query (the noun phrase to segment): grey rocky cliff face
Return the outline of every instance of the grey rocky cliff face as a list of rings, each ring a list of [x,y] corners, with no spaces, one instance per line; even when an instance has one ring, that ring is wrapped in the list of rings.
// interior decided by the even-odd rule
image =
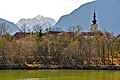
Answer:
[[[27,27],[28,28],[32,31],[33,31],[33,28],[37,25],[42,26],[43,29],[54,26],[56,23],[56,21],[54,19],[46,17],[44,17],[40,15],[37,16],[37,17],[26,19],[20,19],[17,24],[17,26],[21,27],[22,26],[25,24]]]

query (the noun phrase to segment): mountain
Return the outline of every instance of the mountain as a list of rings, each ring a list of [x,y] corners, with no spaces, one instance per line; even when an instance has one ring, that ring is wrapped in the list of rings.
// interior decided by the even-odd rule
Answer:
[[[1,18],[0,19],[0,28],[2,28],[1,26],[5,27],[3,28],[7,30],[6,31],[6,32],[11,34],[12,35],[16,34],[15,33],[20,31],[19,27],[13,23]]]
[[[80,7],[69,14],[67,15],[62,16],[56,24],[55,27],[62,27],[64,29],[68,28],[68,27],[77,25],[81,25],[84,31],[88,31],[92,22],[93,14],[93,12],[94,8],[95,8],[97,16],[97,22],[99,26],[99,28],[101,31],[105,31],[106,30],[110,32],[114,32],[116,34],[120,33],[120,0],[98,0],[90,2],[89,2],[80,6]]]
[[[20,19],[17,24],[17,26],[21,27],[22,26],[25,24],[27,27],[28,28],[33,31],[33,28],[37,25],[43,26],[42,27],[43,29],[54,26],[56,23],[56,21],[54,19],[45,17],[38,15],[38,16],[33,18],[27,19]]]

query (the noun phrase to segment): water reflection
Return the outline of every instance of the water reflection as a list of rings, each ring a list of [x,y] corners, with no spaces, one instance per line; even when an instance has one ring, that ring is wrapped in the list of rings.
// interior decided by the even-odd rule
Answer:
[[[56,78],[55,79],[49,78],[48,78],[27,78],[23,79],[17,79],[20,80],[60,80]]]
[[[107,70],[109,71],[95,70],[0,70],[0,80],[120,80],[120,71],[111,71]]]

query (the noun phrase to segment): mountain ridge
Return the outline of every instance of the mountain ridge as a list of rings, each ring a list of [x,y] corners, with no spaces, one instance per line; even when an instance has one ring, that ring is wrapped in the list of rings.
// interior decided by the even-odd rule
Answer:
[[[31,29],[32,32],[34,27],[34,26],[39,25],[43,27],[43,29],[54,26],[56,23],[56,21],[54,19],[46,17],[44,17],[40,15],[37,16],[32,18],[25,19],[25,18],[20,19],[16,24],[18,24],[16,25],[20,27],[23,26],[25,23],[27,27]]]
[[[81,25],[83,27],[84,31],[88,31],[93,17],[93,12],[94,8],[95,8],[97,16],[97,22],[101,31],[104,31],[106,27],[106,29],[110,32],[113,32],[111,31],[115,32],[115,34],[119,33],[120,27],[120,20],[119,22],[120,15],[119,17],[120,11],[119,9],[120,5],[120,1],[118,0],[105,0],[107,1],[101,0],[97,0],[95,1],[89,2],[80,6],[80,7],[76,9],[72,12],[70,14],[62,16],[58,21],[55,26],[56,27],[61,27],[65,29],[71,27],[69,26]]]
[[[3,26],[3,27],[8,28],[7,33],[10,33],[12,35],[16,34],[15,33],[20,31],[20,28],[15,24],[14,23],[4,19],[0,18],[0,26]],[[2,23],[5,24],[4,27],[2,24]]]

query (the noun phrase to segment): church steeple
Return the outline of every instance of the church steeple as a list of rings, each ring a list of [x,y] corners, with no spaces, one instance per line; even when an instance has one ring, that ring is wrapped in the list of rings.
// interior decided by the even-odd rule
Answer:
[[[94,9],[94,11],[93,22],[92,20],[93,24],[96,24],[97,20],[96,19],[96,14]]]
[[[96,13],[94,8],[94,13],[92,23],[90,29],[91,32],[97,32],[98,30],[98,26],[96,18]]]

